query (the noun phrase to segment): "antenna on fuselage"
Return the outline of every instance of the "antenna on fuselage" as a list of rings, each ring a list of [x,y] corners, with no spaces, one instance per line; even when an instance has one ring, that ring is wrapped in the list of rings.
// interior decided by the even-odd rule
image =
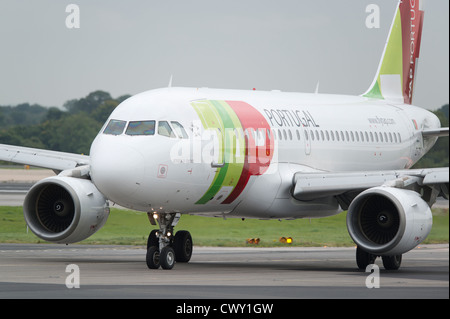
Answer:
[[[319,88],[320,80],[319,80],[316,85],[315,92],[315,94],[318,94]]]
[[[170,78],[168,86],[168,88],[171,88],[172,87],[172,83],[173,75],[171,75]]]

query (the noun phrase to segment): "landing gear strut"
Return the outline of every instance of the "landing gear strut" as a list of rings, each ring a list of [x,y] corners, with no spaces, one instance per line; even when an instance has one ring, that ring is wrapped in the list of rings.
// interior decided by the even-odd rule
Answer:
[[[359,247],[357,247],[356,254],[356,258],[357,264],[359,269],[365,270],[368,265],[373,264],[378,256],[372,254],[365,251]],[[382,256],[383,267],[387,270],[397,270],[401,267],[402,255],[396,255],[394,256]]]
[[[159,225],[159,230],[152,230],[148,238],[147,245],[147,251],[146,262],[149,269],[157,269],[160,267],[164,269],[172,269],[176,262],[189,262],[192,256],[193,246],[192,237],[188,231],[178,231],[174,237],[173,231],[181,216],[179,213],[164,213],[156,214],[148,213],[151,224],[156,225],[156,221]]]

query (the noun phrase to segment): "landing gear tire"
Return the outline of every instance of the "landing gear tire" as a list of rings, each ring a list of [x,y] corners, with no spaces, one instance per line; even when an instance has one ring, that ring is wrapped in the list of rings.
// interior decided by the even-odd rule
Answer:
[[[356,261],[359,269],[364,270],[366,270],[366,267],[371,264],[374,264],[377,257],[378,256],[369,253],[365,251],[359,247],[357,247],[356,254]]]
[[[155,246],[150,246],[147,250],[146,260],[147,266],[150,269],[158,269],[160,266],[161,257],[160,254],[159,249]]]
[[[147,249],[148,249],[152,246],[158,247],[159,245],[159,240],[157,236],[157,234],[158,230],[155,229],[150,232],[147,242]]]
[[[149,212],[148,217],[151,224],[154,225],[159,224],[159,229],[150,232],[147,242],[147,253],[146,260],[148,268],[153,269],[157,269],[160,267],[164,269],[172,269],[176,262],[189,262],[192,256],[193,246],[192,237],[188,231],[178,231],[174,237],[174,228],[182,215],[179,213],[163,213]]]
[[[169,270],[173,268],[175,264],[176,261],[175,256],[175,252],[173,248],[169,246],[167,246],[163,248],[160,253],[160,264],[163,269]]]
[[[393,256],[382,256],[383,265],[386,270],[397,270],[400,268],[402,260],[402,255],[397,255]]]
[[[191,235],[188,231],[178,231],[174,237],[173,246],[175,253],[176,261],[185,263],[190,261],[192,255],[193,249],[193,243]]]

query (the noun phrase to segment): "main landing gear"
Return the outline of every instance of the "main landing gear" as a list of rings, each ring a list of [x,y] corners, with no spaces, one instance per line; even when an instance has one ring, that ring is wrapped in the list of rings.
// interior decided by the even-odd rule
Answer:
[[[172,269],[176,262],[189,262],[192,256],[193,246],[192,237],[188,231],[178,231],[173,237],[173,231],[181,216],[179,213],[160,213],[158,214],[148,213],[149,219],[152,225],[156,225],[156,221],[159,225],[159,230],[152,230],[148,238],[147,245],[147,249],[146,262],[149,269],[157,269],[160,267],[164,269]]]
[[[362,270],[366,270],[366,267],[371,264],[374,264],[376,259],[379,256],[368,253],[359,247],[357,247],[356,254],[356,259],[358,268]],[[397,270],[400,268],[402,260],[402,255],[397,255],[393,256],[382,256],[383,267],[387,270]]]

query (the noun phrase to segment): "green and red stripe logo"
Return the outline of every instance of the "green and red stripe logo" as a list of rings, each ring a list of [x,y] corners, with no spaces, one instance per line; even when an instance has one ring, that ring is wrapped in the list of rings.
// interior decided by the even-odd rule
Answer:
[[[195,204],[206,204],[213,200],[222,204],[230,204],[242,193],[249,181],[250,177],[264,174],[268,169],[273,157],[274,147],[274,139],[271,135],[269,123],[257,109],[245,102],[237,101],[202,100],[190,103],[197,113],[205,130],[212,130],[217,133],[219,144],[219,154],[220,164],[209,188]]]

